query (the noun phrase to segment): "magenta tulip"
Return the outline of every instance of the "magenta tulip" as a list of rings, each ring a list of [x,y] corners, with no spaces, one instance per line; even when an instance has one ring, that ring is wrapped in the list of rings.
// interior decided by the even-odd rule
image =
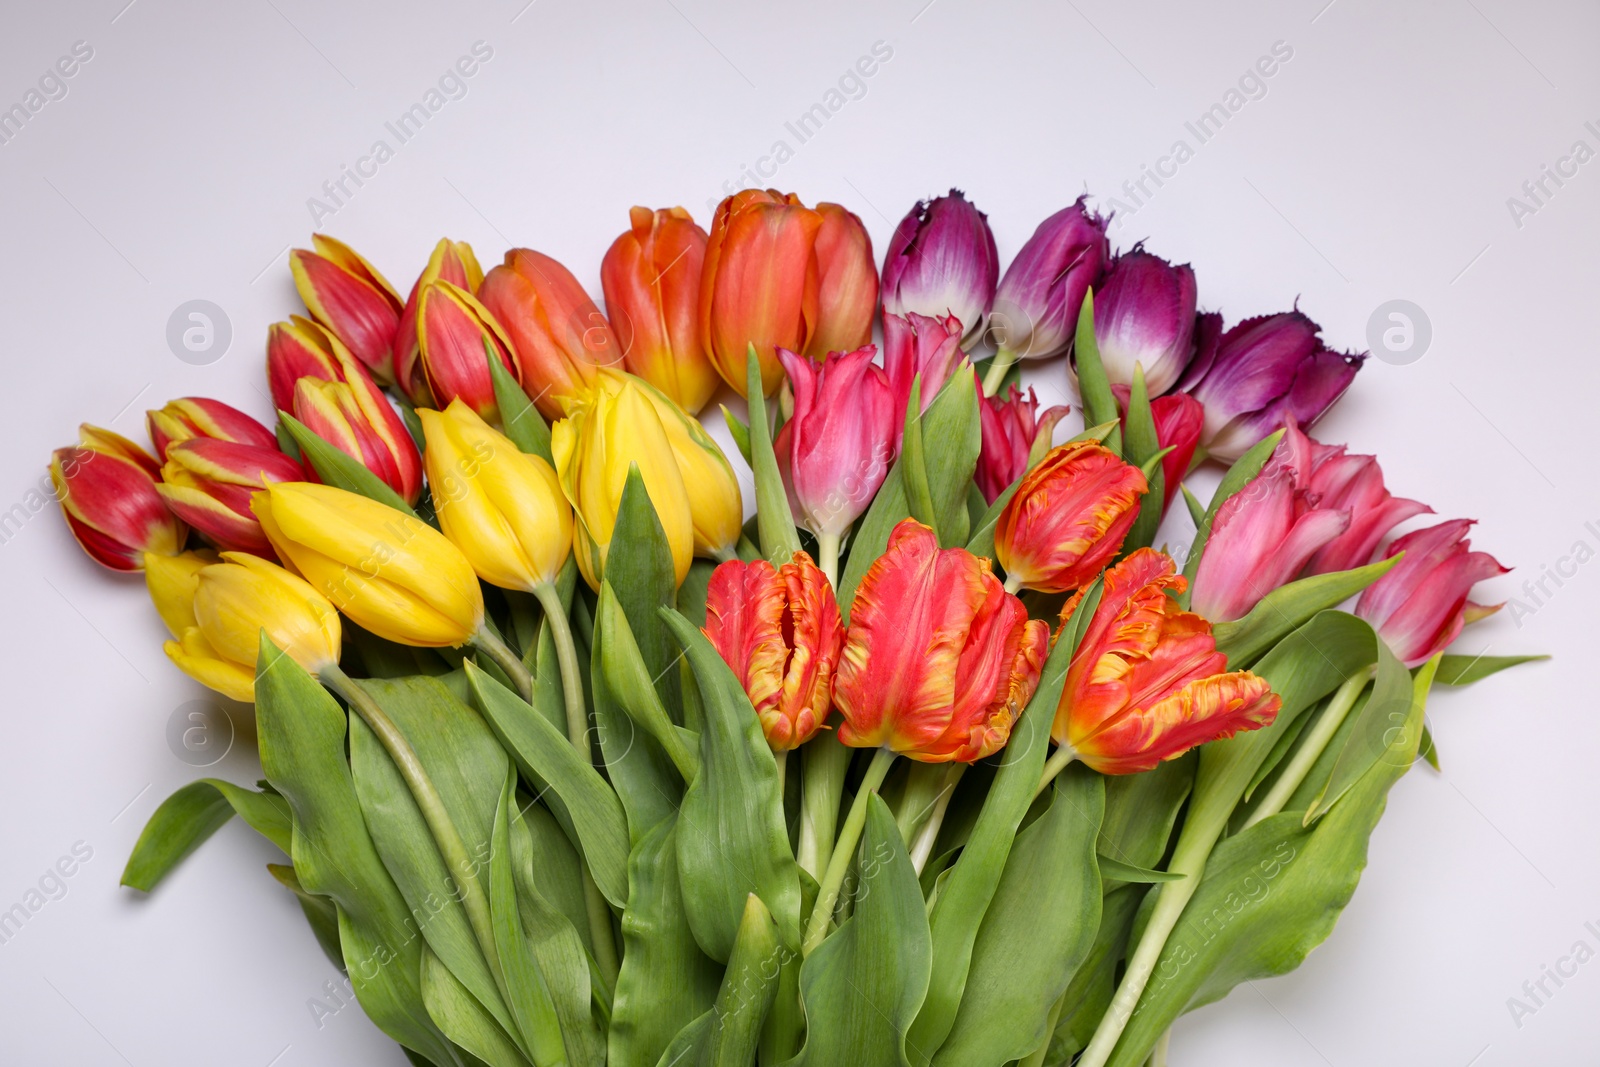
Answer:
[[[1187,264],[1175,266],[1137,246],[1115,258],[1095,296],[1095,337],[1106,373],[1112,383],[1132,384],[1136,365],[1141,366],[1149,396],[1161,396],[1176,383],[1190,361],[1196,316],[1196,284],[1193,270]]]
[[[975,340],[981,333],[995,298],[998,274],[998,258],[995,242],[985,216],[957,190],[952,189],[948,195],[917,203],[896,228],[887,248],[882,274],[882,304],[885,316],[918,314],[938,318],[953,316],[965,325],[965,340]]]
[[[1406,534],[1389,545],[1385,558],[1404,552],[1404,558],[1363,593],[1357,603],[1356,614],[1371,623],[1398,658],[1412,668],[1448,646],[1458,636],[1467,621],[1474,621],[1498,610],[1501,605],[1484,606],[1467,599],[1476,583],[1508,572],[1488,552],[1472,551],[1466,535],[1475,520],[1457,519]]]
[[[1071,347],[1085,293],[1099,286],[1109,255],[1105,219],[1087,210],[1084,197],[1042,222],[1008,267],[996,291],[991,321],[998,349],[996,364],[1008,366],[1018,358],[1043,359],[1064,353]]]

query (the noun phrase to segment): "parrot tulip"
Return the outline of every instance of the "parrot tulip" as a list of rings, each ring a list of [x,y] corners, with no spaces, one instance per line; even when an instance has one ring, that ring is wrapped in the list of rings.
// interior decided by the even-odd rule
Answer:
[[[1096,442],[1084,441],[1058,446],[1022,478],[1019,488],[999,515],[995,528],[995,558],[1006,571],[1008,589],[1027,588],[1056,594],[1084,586],[1114,558],[1138,514],[1140,497],[1148,490],[1144,474]]]

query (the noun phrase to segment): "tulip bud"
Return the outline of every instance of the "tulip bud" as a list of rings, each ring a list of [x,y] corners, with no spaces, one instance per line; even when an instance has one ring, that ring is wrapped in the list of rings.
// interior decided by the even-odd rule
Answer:
[[[338,664],[341,647],[341,623],[332,605],[307,582],[275,564],[245,553],[223,553],[224,562],[206,566],[198,572],[193,603],[195,622],[182,633],[179,641],[168,641],[163,648],[174,664],[193,678],[235,700],[253,703],[255,675],[261,633],[264,629],[272,642],[313,675]]]
[[[986,215],[976,209],[959,190],[952,189],[948,195],[917,203],[896,228],[887,249],[882,274],[884,316],[919,314],[936,318],[952,316],[966,327],[965,341],[976,340],[981,334],[994,301],[998,275],[998,254]]]
[[[622,361],[622,350],[607,321],[571,272],[556,260],[530,249],[513,249],[506,254],[505,263],[490,270],[479,293],[485,306],[493,312],[512,341],[519,363],[521,385],[547,419],[559,418],[563,403],[593,382],[597,366],[618,366]]]
[[[575,514],[574,549],[580,570],[591,587],[598,590],[604,576],[605,562],[631,466],[637,467],[672,554],[676,581],[681,584],[688,572],[695,545],[695,529],[690,499],[666,430],[643,386],[635,379],[620,375],[598,377],[594,386],[567,400],[567,416],[552,427],[551,447],[561,487]]]
[[[846,746],[885,748],[924,762],[971,762],[991,755],[1006,743],[1013,723],[1036,689],[1049,641],[1048,624],[1027,618],[1026,608],[990,573],[990,562],[960,548],[940,549],[931,529],[907,518],[892,531],[886,552],[872,564],[857,590],[834,683],[834,700],[844,719],[837,736]]]
[[[484,601],[477,578],[466,556],[442,534],[419,519],[357,494],[330,486],[302,483],[272,483],[252,501],[253,510],[280,558],[356,624],[384,639],[419,647],[460,646],[474,637],[484,624]]]
[[[1100,283],[1109,254],[1105,219],[1086,210],[1083,198],[1043,221],[1011,262],[996,291],[991,322],[994,337],[1006,366],[1018,359],[1044,359],[1064,353],[1071,347],[1085,293]]]
[[[573,533],[572,514],[553,467],[541,457],[524,453],[458,399],[442,412],[418,409],[426,440],[425,459],[432,497],[442,531],[464,554],[481,580],[502,588],[531,591],[538,585],[555,582],[570,553]]]
[[[1183,479],[1188,473],[1202,433],[1204,414],[1202,405],[1188,394],[1176,393],[1151,399],[1150,408],[1158,449],[1170,449],[1161,460],[1163,479],[1163,514],[1178,493]],[[1119,404],[1120,418],[1125,433],[1131,393],[1129,385],[1113,384],[1112,390]]]
[[[109,431],[86,425],[81,430],[82,444],[55,450],[49,469],[55,495],[74,538],[95,561],[118,572],[142,570],[146,555],[171,556],[181,551],[188,530],[167,506],[157,488],[158,468],[155,460],[134,443]]]
[[[1404,557],[1361,594],[1354,613],[1369,622],[1406,667],[1415,667],[1452,644],[1467,622],[1477,621],[1499,610],[1503,605],[1480,605],[1468,599],[1476,583],[1509,572],[1488,553],[1470,550],[1471,542],[1466,536],[1475,520],[1461,519],[1410,532],[1396,539],[1385,552],[1384,559],[1403,553]]]
[[[877,351],[870,345],[848,353],[834,353],[818,364],[784,348],[778,351],[794,392],[794,414],[781,429],[773,445],[797,521],[819,537],[841,537],[870,504],[886,476],[894,454],[894,427],[902,422],[904,411],[894,411],[894,399],[886,373],[872,362]]]
[[[712,574],[707,591],[707,624],[703,631],[739,679],[755,709],[771,748],[778,753],[800,747],[821,729],[829,711],[831,686],[845,634],[832,588],[807,553],[797,552],[791,561],[776,569],[766,560],[722,562]]]
[[[269,327],[267,346],[267,372],[273,405],[276,410],[292,412],[295,386],[303,376],[335,381],[345,380],[344,361],[355,362],[353,355],[333,334],[316,322],[299,316],[291,316],[291,321],[274,323]]]
[[[995,529],[995,558],[1005,570],[1009,589],[1022,587],[1054,593],[1080,588],[1090,582],[1115,556],[1138,514],[1140,497],[1148,490],[1144,474],[1096,442],[1067,443],[1050,451],[1041,462],[1024,476],[1018,489],[999,516]]]
[[[273,432],[256,419],[222,402],[206,398],[180,398],[169,402],[161,409],[147,411],[147,427],[158,458],[164,462],[170,444],[196,438],[208,438],[272,449],[277,449],[277,440]]]
[[[1196,312],[1196,286],[1194,272],[1188,264],[1176,266],[1138,247],[1115,258],[1095,294],[1095,339],[1108,379],[1114,384],[1131,385],[1136,365],[1142,367],[1149,396],[1159,396],[1173,387],[1191,359]]]
[[[498,409],[488,359],[492,351],[515,377],[520,373],[516,354],[502,326],[482,303],[465,290],[441,279],[428,284],[421,293],[417,318],[421,364],[431,401],[443,407],[459,397],[486,419],[498,419]]]
[[[444,280],[471,294],[478,294],[484,274],[469,244],[442,238],[435,247],[426,266],[411,289],[398,324],[394,346],[395,350],[396,383],[414,402],[425,396],[426,380],[419,362],[420,349],[417,319],[421,292],[435,280]]]
[[[197,625],[194,609],[194,604],[200,570],[217,562],[217,556],[208,550],[183,552],[169,557],[151,553],[146,555],[143,561],[147,590],[158,613],[173,636],[181,638],[186,630]]]
[[[1049,451],[1055,426],[1068,412],[1067,406],[1053,406],[1040,413],[1034,390],[1030,387],[1025,396],[1012,384],[1005,399],[980,395],[981,449],[974,480],[987,502],[991,504],[1032,465],[1035,452]]]
[[[961,348],[961,322],[954,317],[932,318],[914,313],[906,317],[892,314],[884,315],[884,365],[895,404],[895,422],[894,439],[897,453],[904,428],[904,418],[915,378],[921,374],[920,409],[925,412],[950,376],[966,357]]]
[[[602,260],[601,277],[607,312],[621,349],[624,369],[650,383],[691,414],[697,414],[722,382],[705,351],[700,332],[699,311],[701,277],[707,237],[682,207],[654,211],[638,206],[630,211],[631,229],[616,239]]]
[[[816,261],[818,304],[817,323],[804,352],[813,359],[821,359],[831,352],[848,352],[870,343],[878,296],[878,277],[869,235],[858,217],[837,203],[819,203],[816,209],[822,220],[815,239],[814,252]]]
[[[1245,671],[1226,673],[1227,657],[1217,650],[1209,622],[1179,608],[1168,592],[1181,593],[1186,585],[1169,556],[1144,547],[1106,571],[1100,599],[1070,664],[1052,728],[1052,737],[1092,769],[1107,775],[1144,772],[1201,744],[1272,724],[1282,703],[1265,679]],[[1064,625],[1080,607],[1082,591],[1066,603],[1060,616]]]
[[[1230,462],[1284,425],[1291,415],[1301,426],[1309,426],[1345,392],[1367,355],[1332,351],[1322,344],[1319,325],[1297,311],[1244,320],[1223,334],[1209,363],[1198,356],[1179,386],[1205,404],[1205,428],[1202,443],[1213,457]]]
[[[394,289],[378,271],[346,244],[320,234],[313,234],[313,251],[298,249],[291,252],[290,265],[296,288],[313,318],[335,334],[380,381],[387,383],[395,380],[394,339],[403,305]]]
[[[700,295],[700,316],[703,341],[719,373],[741,396],[746,394],[747,346],[756,346],[764,392],[770,395],[783,380],[777,348],[806,352],[819,326],[819,295],[815,248],[824,216],[804,206],[794,194],[748,189],[722,200],[714,215],[705,254]],[[836,234],[845,229],[836,222]]]
[[[171,510],[217,548],[270,556],[273,550],[251,510],[251,499],[269,482],[298,482],[306,477],[300,464],[277,450],[197,437],[174,445],[168,449],[162,482],[156,487]]]

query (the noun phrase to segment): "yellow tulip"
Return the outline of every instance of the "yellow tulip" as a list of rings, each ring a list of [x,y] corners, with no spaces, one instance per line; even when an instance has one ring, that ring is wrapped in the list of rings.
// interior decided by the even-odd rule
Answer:
[[[636,465],[665,534],[673,559],[676,581],[682,584],[693,556],[695,539],[690,500],[665,427],[647,393],[634,378],[618,375],[598,376],[592,386],[565,401],[567,416],[553,426],[551,446],[561,486],[576,515],[575,550],[579,568],[592,588],[600,588],[605,561],[631,464]]]
[[[521,452],[508,438],[488,425],[472,408],[457,398],[443,412],[418,409],[426,441],[424,463],[440,525],[446,537],[464,553],[480,579],[502,588],[530,591],[556,580],[570,552],[573,534],[572,512],[553,467],[541,457]]]
[[[274,564],[247,553],[226,552],[221,563],[209,564],[198,571],[192,605],[194,623],[183,630],[178,641],[166,642],[165,651],[178,667],[204,684],[237,700],[253,701],[255,672],[261,631],[296,662],[314,675],[337,665],[341,647],[341,623],[330,601],[304,580]]]
[[[144,572],[148,592],[163,621],[174,637],[181,638],[186,630],[196,625],[194,603],[200,570],[217,563],[217,556],[209,550],[185,552],[174,556],[163,556],[156,553],[145,553]]]
[[[480,634],[484,620],[483,593],[469,561],[446,537],[419,519],[357,494],[326,485],[306,483],[272,483],[252,499],[252,508],[278,555],[355,623],[381,637],[407,645],[428,647],[461,646]]]

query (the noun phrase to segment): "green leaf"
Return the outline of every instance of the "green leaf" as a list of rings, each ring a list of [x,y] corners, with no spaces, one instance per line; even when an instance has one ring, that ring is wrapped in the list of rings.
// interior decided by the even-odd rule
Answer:
[[[1102,858],[1101,873],[1108,885],[1120,881],[1144,881],[1123,876],[1118,870],[1149,871],[1159,864],[1166,852],[1179,811],[1191,792],[1198,755],[1192,752],[1174,760],[1165,761],[1150,771],[1138,774],[1109,776],[1106,781],[1105,813],[1096,850]]]
[[[705,954],[722,962],[729,958],[749,893],[758,895],[771,911],[787,945],[800,945],[800,872],[790,847],[776,763],[744,688],[703,634],[674,611],[662,608],[662,615],[683,647],[698,688],[704,719],[700,740],[700,771],[684,793],[677,826],[678,861],[688,922]]]
[[[681,692],[677,670],[673,669],[679,651],[657,613],[658,607],[675,607],[677,592],[676,577],[669,544],[636,464],[631,467],[619,506],[604,573],[632,627],[631,631],[661,700],[674,720],[682,717]]]
[[[1122,553],[1126,554],[1138,548],[1149,547],[1154,541],[1163,515],[1165,480],[1159,458],[1163,453],[1157,434],[1142,366],[1136,363],[1125,425],[1123,450],[1126,461],[1146,471],[1147,491],[1142,498],[1138,516],[1124,541]]]
[[[427,1015],[421,985],[422,943],[407,905],[377,853],[364,822],[345,754],[346,714],[301,667],[263,636],[256,682],[256,712],[261,760],[267,779],[289,804],[293,822],[291,857],[305,891],[330,898],[338,908],[340,944],[353,989],[366,1014],[388,1036],[440,1065],[462,1065],[462,1061]]]
[[[974,948],[966,987],[951,1033],[934,1060],[936,1067],[998,1066],[1025,1056],[1049,1039],[1051,1011],[1092,946],[1100,923],[1101,881],[1094,850],[1104,808],[1103,778],[1083,766],[1073,766],[1056,778],[1049,808],[1017,836],[993,899],[985,913]]]
[[[653,1067],[679,1030],[683,1020],[696,1018],[711,1008],[719,989],[723,969],[701,951],[691,931],[683,902],[677,865],[676,820],[663,821],[648,831],[629,859],[629,898],[622,918],[623,952],[608,1038],[608,1067]]]
[[[1101,876],[1108,882],[1120,884],[1125,883],[1150,884],[1181,880],[1188,876],[1180,873],[1166,872],[1125,863],[1100,854],[1098,858]]]
[[[502,1029],[444,963],[428,949],[424,947],[421,971],[422,990],[429,1016],[451,1040],[489,1067],[528,1067],[529,1063],[507,1033]]]
[[[1000,515],[1006,506],[1015,495],[1023,478],[1019,477],[1016,481],[1006,487],[975,523],[966,547],[969,552],[981,557],[994,557],[994,533]]]
[[[147,892],[236,813],[252,827],[287,854],[291,847],[290,807],[282,797],[243,788],[222,780],[207,778],[190,783],[169,796],[150,817],[134,847],[121,878],[121,884]]]
[[[698,1056],[684,1063],[704,1064],[708,1067],[748,1067],[754,1062],[763,1023],[777,995],[782,964],[794,953],[779,943],[777,928],[763,902],[753,894],[748,897],[737,938],[714,1007],[708,1015],[713,1024],[703,1028],[696,1049]]]
[[[706,619],[706,603],[710,578],[719,564],[709,560],[695,559],[691,564],[687,577],[677,592],[676,609],[697,626],[704,626]]]
[[[1073,355],[1083,407],[1085,426],[1113,423],[1112,429],[1102,440],[1111,451],[1123,454],[1122,435],[1119,426],[1119,410],[1100,356],[1094,329],[1094,295],[1092,290],[1085,292],[1076,327]]]
[[[902,479],[906,488],[912,517],[933,529],[937,537],[939,517],[934,508],[923,449],[920,396],[921,378],[919,374],[914,377],[906,409],[903,414],[902,456]]]
[[[1103,899],[1100,925],[1091,948],[1062,998],[1063,1010],[1044,1063],[1066,1064],[1087,1045],[1112,1000],[1118,968],[1124,958],[1128,940],[1140,904],[1147,894],[1146,885],[1130,884],[1108,892]]]
[[[749,425],[731,412],[726,405],[720,405],[725,424],[738,450],[748,464],[753,466]]]
[[[868,799],[868,812],[859,852],[859,876],[853,913],[811,953],[801,968],[800,987],[808,1024],[805,1045],[787,1067],[838,1067],[845,1064],[908,1065],[908,1031],[923,1001],[931,966],[930,936],[925,907],[917,879],[889,808],[876,794]]]
[[[901,465],[897,462],[889,471],[867,511],[857,523],[849,543],[848,555],[836,593],[842,619],[847,623],[856,588],[872,564],[886,551],[889,537],[894,527],[911,515],[902,476]]]
[[[747,349],[746,390],[749,419],[749,452],[755,484],[757,516],[761,550],[769,561],[777,565],[787,562],[801,546],[773,448],[757,352],[752,343]]]
[[[569,813],[579,840],[573,842],[581,851],[601,892],[614,906],[621,907],[627,898],[626,863],[629,837],[625,813],[617,795],[586,758],[577,753],[566,735],[499,683],[469,663],[467,672],[474,703],[524,773],[547,783]]]
[[[1285,431],[1280,430],[1267,437],[1245,452],[1228,470],[1213,495],[1204,515],[1198,522],[1195,537],[1185,558],[1183,574],[1187,581],[1187,588],[1179,598],[1180,605],[1187,610],[1191,600],[1195,575],[1218,513],[1224,503],[1253,479],[1270,459]]]
[[[1378,655],[1371,693],[1357,716],[1353,728],[1341,747],[1331,772],[1315,801],[1305,813],[1304,822],[1309,825],[1325,815],[1366,773],[1380,759],[1390,753],[1396,733],[1404,730],[1417,705],[1424,704],[1437,664],[1433,661],[1426,663],[1414,678],[1383,641],[1374,636]]]
[[[698,737],[673,723],[658,697],[620,601],[608,581],[602,584],[598,600],[597,623],[597,675],[603,678],[611,695],[634,722],[657,742],[676,767],[683,782],[692,782],[699,768]]]
[[[1186,484],[1179,486],[1191,519],[1198,529],[1204,520],[1206,512],[1205,506],[1200,503]]]
[[[1447,654],[1440,658],[1434,680],[1436,684],[1459,686],[1472,684],[1505,669],[1524,663],[1542,661],[1550,659],[1549,655],[1471,656]]]
[[[970,522],[966,505],[968,488],[972,483],[982,445],[978,392],[974,379],[976,373],[969,364],[957,368],[923,414],[920,427],[930,498],[937,521],[934,525],[942,548],[965,545],[969,538]]]
[[[339,939],[338,910],[329,898],[307,892],[300,883],[291,865],[268,864],[267,869],[274,879],[294,894],[315,937],[328,959],[338,968],[343,969],[344,961]]]
[[[1370,585],[1395,565],[1399,555],[1358,568],[1307,577],[1273,590],[1246,615],[1237,621],[1219,623],[1213,626],[1218,648],[1229,657],[1229,669],[1234,670],[1246,667],[1291,632],[1322,611],[1336,606]]]
[[[487,362],[490,372],[503,432],[522,452],[538,456],[553,464],[550,429],[522,387],[485,341]]]
[[[290,414],[279,411],[280,421],[322,483],[359,494],[415,517],[416,513],[410,505],[363,464],[319,436]]]

